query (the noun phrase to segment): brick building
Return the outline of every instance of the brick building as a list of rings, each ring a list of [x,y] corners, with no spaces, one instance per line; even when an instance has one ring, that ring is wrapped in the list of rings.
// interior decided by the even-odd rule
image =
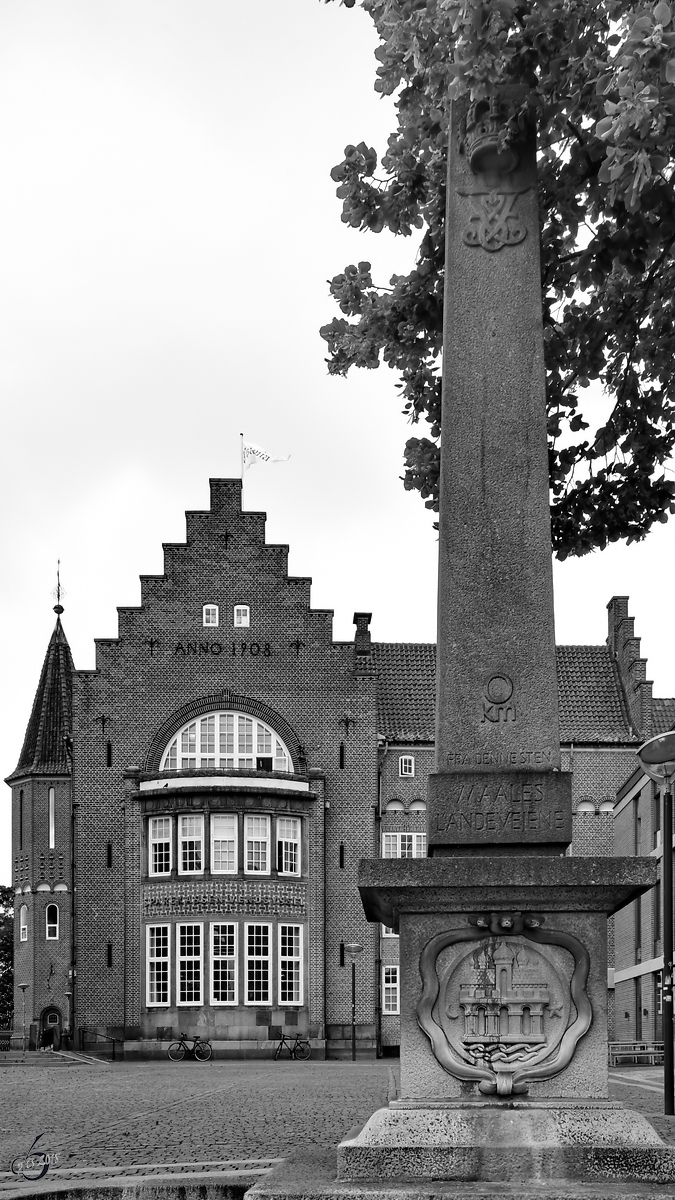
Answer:
[[[20,1026],[24,983],[28,1018],[42,1037],[90,1030],[125,1040],[126,1055],[159,1053],[179,1030],[211,1037],[217,1054],[268,1054],[282,1031],[307,1031],[318,1054],[341,1055],[349,1050],[352,979],[343,946],[358,941],[364,948],[357,962],[357,1040],[361,1053],[394,1052],[398,1042],[398,940],[390,931],[366,924],[354,880],[360,857],[425,855],[426,787],[433,760],[435,685],[434,645],[370,642],[370,614],[356,613],[353,642],[332,640],[332,612],[310,608],[310,580],[287,575],[288,547],[265,544],[265,514],[242,511],[240,480],[213,480],[209,512],[188,512],[186,543],[164,546],[164,575],[141,577],[141,606],[119,609],[119,637],[96,642],[96,670],[74,670],[59,607],[17,769],[12,775],[14,885],[16,893],[16,1021]],[[574,770],[575,854],[612,853],[613,800],[634,771],[636,748],[673,701],[653,701],[624,597],[610,602],[607,645],[557,648],[564,768]]]

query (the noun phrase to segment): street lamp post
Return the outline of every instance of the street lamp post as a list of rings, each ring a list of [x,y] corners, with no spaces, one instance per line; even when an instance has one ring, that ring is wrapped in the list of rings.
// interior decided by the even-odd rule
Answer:
[[[363,946],[358,943],[345,943],[344,948],[345,952],[349,957],[351,961],[351,1060],[356,1061],[356,960],[363,950]]]
[[[675,776],[675,730],[648,740],[637,753],[643,768],[649,776],[661,785],[663,811],[662,820],[662,925],[663,947],[662,1015],[664,1050],[664,1115],[675,1115],[674,1015],[673,1010],[673,858],[672,847],[673,829],[672,806],[672,787]]]
[[[22,1052],[25,1056],[26,1048],[26,991],[30,985],[28,984],[18,984],[19,987],[22,992]]]

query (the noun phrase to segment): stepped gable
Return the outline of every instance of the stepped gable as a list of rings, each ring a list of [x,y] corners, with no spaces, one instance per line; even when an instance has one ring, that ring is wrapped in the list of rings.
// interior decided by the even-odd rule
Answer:
[[[675,726],[675,698],[653,698],[652,703],[652,736],[656,736],[671,731]]]
[[[622,698],[619,680],[607,646],[560,646],[556,648],[561,741],[579,743],[624,743],[638,740],[631,727]],[[372,647],[372,668],[379,674],[378,697],[378,733],[389,740],[414,743],[433,743],[435,735],[435,645],[430,643],[374,643]],[[675,721],[675,700],[653,702],[663,707],[663,720],[667,719],[667,706],[672,705],[671,721]]]
[[[72,703],[72,678],[74,667],[70,648],[58,615],[56,625],[48,646],[22,749],[17,767],[7,782],[17,777],[30,774],[70,775],[71,765],[66,746],[66,737],[71,733]]]

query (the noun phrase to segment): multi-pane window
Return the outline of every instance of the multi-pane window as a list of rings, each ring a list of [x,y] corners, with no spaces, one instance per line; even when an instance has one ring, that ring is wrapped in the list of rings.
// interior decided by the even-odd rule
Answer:
[[[237,873],[237,815],[214,815],[211,819],[211,873]]]
[[[415,775],[415,758],[409,755],[399,756],[399,776],[404,777],[411,777]]]
[[[294,875],[300,874],[300,818],[278,818],[277,823],[277,868],[280,873]]]
[[[171,844],[172,829],[170,816],[150,818],[149,827],[149,875],[170,874],[172,865]]]
[[[235,627],[250,627],[250,607],[247,605],[234,605],[233,623]]]
[[[245,820],[245,873],[270,874],[269,842],[270,828],[270,819],[266,816],[252,816],[246,815]]]
[[[179,817],[179,846],[178,857],[180,874],[193,873],[201,873],[203,869],[203,815],[188,815]]]
[[[26,905],[22,905],[20,908],[20,940],[23,942],[28,940],[28,909]]]
[[[267,1004],[271,1002],[270,975],[271,926],[264,924],[246,924],[246,1004]]]
[[[293,769],[291,756],[282,740],[267,724],[252,717],[236,712],[213,712],[204,715],[188,723],[174,735],[161,760],[161,770],[168,771],[203,769],[251,769],[289,772]]]
[[[279,1001],[281,1005],[302,1003],[302,927],[298,925],[279,924]]]
[[[57,904],[49,904],[46,909],[46,936],[47,940],[58,940],[59,936],[59,912]]]
[[[203,626],[217,627],[219,624],[219,609],[217,605],[211,604],[207,604],[203,606]]]
[[[399,970],[398,966],[392,965],[385,965],[382,970],[382,1011],[386,1014],[398,1014],[400,1006],[399,997]]]
[[[55,848],[55,790],[53,786],[48,789],[48,813],[49,835],[49,849]]]
[[[212,923],[211,928],[211,1004],[237,1004],[237,927],[235,923]]]
[[[170,958],[169,925],[149,925],[147,929],[147,1006],[158,1005],[169,1006],[169,980]]]
[[[382,858],[417,858],[426,857],[426,833],[385,832],[382,836]]]
[[[194,924],[178,924],[176,928],[177,946],[177,1004],[202,1004],[202,924]]]

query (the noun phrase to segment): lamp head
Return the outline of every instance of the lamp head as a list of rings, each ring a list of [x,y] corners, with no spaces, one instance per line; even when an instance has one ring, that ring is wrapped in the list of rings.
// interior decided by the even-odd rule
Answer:
[[[345,953],[354,961],[363,951],[363,946],[358,943],[345,943],[344,946]]]
[[[650,738],[638,751],[637,755],[646,774],[658,783],[663,784],[669,787],[675,777],[675,730]]]

